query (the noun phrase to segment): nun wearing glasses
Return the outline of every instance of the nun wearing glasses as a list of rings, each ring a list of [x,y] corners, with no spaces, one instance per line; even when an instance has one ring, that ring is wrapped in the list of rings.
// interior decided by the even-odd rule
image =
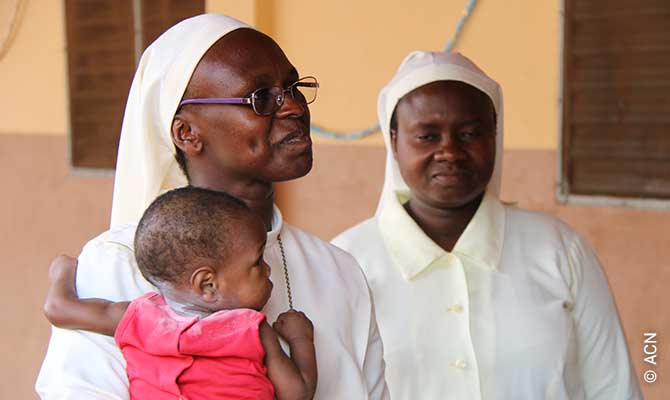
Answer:
[[[315,399],[387,399],[382,347],[369,290],[360,267],[350,255],[310,234],[288,225],[274,202],[273,183],[302,177],[310,171],[312,164],[309,104],[315,100],[318,84],[315,78],[302,76],[272,39],[243,23],[223,15],[205,14],[182,21],[161,35],[143,54],[131,87],[123,122],[113,196],[111,229],[86,244],[78,259],[76,284],[79,297],[95,297],[118,301],[130,300],[155,289],[140,273],[133,255],[133,238],[136,225],[144,210],[161,193],[186,184],[226,192],[241,200],[266,223],[267,241],[263,259],[271,266],[272,294],[263,311],[269,321],[274,321],[278,314],[294,307],[308,314],[313,323],[319,378]],[[87,332],[53,329],[49,347],[35,387],[43,399],[128,399],[128,383],[123,356],[111,338]]]

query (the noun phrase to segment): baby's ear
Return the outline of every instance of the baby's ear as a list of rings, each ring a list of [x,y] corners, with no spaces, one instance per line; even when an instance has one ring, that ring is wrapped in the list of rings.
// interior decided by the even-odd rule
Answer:
[[[197,268],[191,275],[190,282],[192,288],[201,298],[207,302],[213,302],[217,300],[218,293],[217,288],[216,271],[214,268],[207,266]]]

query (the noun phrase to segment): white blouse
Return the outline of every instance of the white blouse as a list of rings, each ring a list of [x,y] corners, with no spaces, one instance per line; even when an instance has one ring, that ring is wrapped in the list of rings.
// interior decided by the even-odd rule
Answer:
[[[582,238],[566,225],[546,215],[503,205],[493,196],[487,195],[451,253],[444,251],[424,233],[402,207],[409,193],[398,193],[398,201],[389,201],[377,217],[368,220],[338,236],[333,243],[354,255],[366,274],[373,293],[379,326],[384,344],[387,383],[393,399],[562,400],[598,399],[607,400],[642,399],[640,394],[613,298],[597,258]]]
[[[314,236],[282,223],[281,212],[275,207],[274,217],[264,256],[266,261],[272,268],[271,279],[275,285],[270,299],[264,310],[270,323],[282,312],[289,308],[281,254],[277,239],[279,231],[286,255],[294,307],[305,312],[314,324],[318,372],[318,383],[315,399],[388,399],[388,392],[384,377],[382,346],[376,323],[369,290],[361,270],[351,256]],[[47,353],[36,383],[36,389],[42,399],[128,399],[128,384],[125,368],[125,361],[113,338],[88,332],[54,328]],[[80,298],[95,297],[118,301],[131,300],[155,288],[144,279],[138,269],[133,254],[133,241],[135,226],[126,225],[106,232],[87,243],[79,257],[77,276],[77,290]]]

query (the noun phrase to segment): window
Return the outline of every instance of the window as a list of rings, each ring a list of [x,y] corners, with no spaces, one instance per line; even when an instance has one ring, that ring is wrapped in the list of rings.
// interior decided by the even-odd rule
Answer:
[[[615,202],[624,199],[651,199],[670,200],[670,0],[564,0],[564,13],[561,146],[560,163],[560,195],[565,200],[587,196],[603,196]]]
[[[65,0],[68,75],[70,112],[70,149],[72,166],[80,168],[111,169],[115,166],[120,130],[128,92],[132,81],[136,64],[143,50],[165,30],[182,19],[204,12],[204,0]]]

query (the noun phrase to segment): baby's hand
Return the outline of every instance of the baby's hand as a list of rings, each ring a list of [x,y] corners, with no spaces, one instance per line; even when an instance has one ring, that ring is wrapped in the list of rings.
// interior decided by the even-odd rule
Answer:
[[[313,341],[313,326],[311,321],[301,311],[290,310],[279,315],[273,326],[274,330],[286,340],[289,342],[297,340],[306,340]]]

